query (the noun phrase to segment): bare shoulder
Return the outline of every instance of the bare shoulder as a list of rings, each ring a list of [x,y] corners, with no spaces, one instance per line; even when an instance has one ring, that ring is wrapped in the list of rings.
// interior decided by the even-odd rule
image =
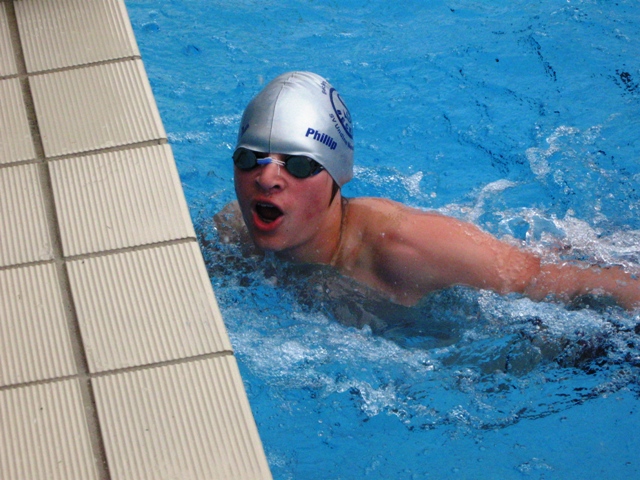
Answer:
[[[349,211],[350,221],[357,225],[361,231],[376,235],[383,235],[389,240],[402,240],[405,235],[417,227],[421,229],[433,229],[438,231],[450,229],[477,229],[473,225],[462,222],[458,220],[433,211],[426,211],[413,208],[389,199],[369,197],[349,199]]]
[[[397,303],[412,304],[431,291],[459,284],[482,288],[489,288],[500,292],[521,290],[537,267],[538,260],[514,247],[504,243],[472,224],[434,212],[428,212],[412,208],[385,199],[363,198],[348,202],[348,237],[351,243],[346,244],[344,265],[354,272],[353,276],[379,290],[387,292]]]
[[[351,198],[348,200],[350,208],[365,212],[369,212],[378,214],[381,213],[386,213],[409,208],[398,202],[389,199],[376,197],[358,197],[356,198]]]
[[[336,265],[342,272],[390,296],[400,303],[404,303],[409,300],[400,298],[409,294],[405,284],[412,279],[411,273],[418,265],[423,269],[429,269],[432,243],[427,239],[434,234],[426,230],[438,231],[436,227],[420,228],[419,232],[415,229],[420,224],[428,225],[433,221],[445,217],[405,206],[397,202],[381,198],[362,197],[348,200],[346,218],[343,233],[341,254]],[[434,287],[431,285],[410,298],[412,303]]]
[[[361,197],[359,198],[349,199],[348,207],[351,220],[355,220],[373,227],[378,227],[387,226],[389,223],[394,224],[401,220],[407,219],[406,217],[419,212],[419,211],[389,199],[372,197]]]

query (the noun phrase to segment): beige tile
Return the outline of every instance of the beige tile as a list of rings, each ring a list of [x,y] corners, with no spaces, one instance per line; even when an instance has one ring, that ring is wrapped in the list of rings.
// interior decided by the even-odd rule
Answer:
[[[110,472],[114,480],[139,480],[163,478],[226,480],[240,479],[255,480],[271,478],[266,460],[240,377],[235,359],[231,355],[194,362],[141,370],[96,378],[93,380],[99,417],[103,430]]]
[[[16,13],[28,72],[33,72],[140,55],[123,0],[23,0],[15,2]]]
[[[0,314],[2,318],[0,325],[0,386],[15,384],[72,375],[76,373],[58,279],[53,263],[5,270],[0,270]]]
[[[49,260],[53,258],[52,246],[46,218],[39,178],[38,165],[34,164],[30,164],[13,167],[0,168],[0,266],[4,266],[43,260]]]
[[[20,82],[17,78],[11,79],[0,80],[0,164],[6,164],[19,161],[35,159],[35,154],[21,89]]]
[[[232,349],[204,265],[198,245],[195,241],[185,243],[133,251],[68,262],[71,285],[90,371],[97,372],[183,358]]]
[[[0,3],[0,76],[14,75],[18,73],[17,65],[16,64],[13,50],[8,22],[6,6],[4,3]],[[4,104],[2,101],[0,104]]]
[[[68,256],[147,244],[190,237],[195,238],[194,232],[171,150],[167,144],[132,149],[52,162],[50,166],[55,200],[60,224],[64,254]]]
[[[52,383],[0,391],[0,418],[2,422],[0,441],[0,479],[38,479],[81,480],[97,478],[96,470],[89,441],[87,423],[83,415],[83,408],[79,389],[76,379]]]
[[[166,136],[142,62],[138,59],[40,75],[30,77],[38,121],[46,155],[50,157],[81,152],[163,138]]]

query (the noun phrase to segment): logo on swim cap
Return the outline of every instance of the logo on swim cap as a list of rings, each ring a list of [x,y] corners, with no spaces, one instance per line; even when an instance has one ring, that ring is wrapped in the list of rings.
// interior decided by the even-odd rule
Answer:
[[[342,100],[341,97],[335,88],[331,88],[330,93],[331,104],[338,119],[345,132],[351,140],[353,137],[353,133],[351,121],[351,116],[349,111],[345,104]]]
[[[244,111],[240,125],[236,147],[261,152],[308,156],[323,166],[340,187],[353,178],[353,168],[354,134],[351,115],[340,95],[324,78],[311,72],[288,72],[277,77],[264,87],[251,101]]]

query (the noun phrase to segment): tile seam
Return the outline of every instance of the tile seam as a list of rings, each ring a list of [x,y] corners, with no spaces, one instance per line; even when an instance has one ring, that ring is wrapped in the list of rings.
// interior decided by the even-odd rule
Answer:
[[[150,250],[174,245],[189,244],[187,243],[198,242],[195,236],[190,236],[177,239],[168,240],[127,247],[80,254],[76,255],[68,256],[64,258],[65,263],[76,261],[103,257],[132,252]]]
[[[14,78],[19,78],[23,95],[23,99],[27,113],[34,148],[36,157],[33,162],[42,163],[44,158],[44,152],[40,138],[40,133],[35,122],[35,109],[26,72],[26,65],[20,37],[18,24],[13,0],[6,3],[7,7],[7,17],[15,60],[18,73]]]
[[[92,379],[123,374],[133,372],[147,370],[151,370],[164,367],[176,365],[180,365],[217,358],[234,357],[233,351],[229,350],[221,350],[223,351],[214,352],[175,359],[135,366],[127,367],[92,373],[88,376]]]
[[[45,152],[40,130],[24,54],[14,2],[8,2],[7,7],[7,17],[22,90],[23,99],[28,119],[36,158],[40,166],[39,171],[41,189],[49,230],[49,236],[60,287],[63,305],[67,321],[67,331],[71,341],[72,355],[75,361],[79,388],[84,408],[83,416],[85,421],[94,463],[98,477],[105,480],[111,479],[102,432],[97,411],[95,395],[90,381],[81,379],[89,373],[87,356],[82,339],[80,326],[71,292],[69,274],[63,257],[62,240],[53,193],[53,187],[50,169],[45,160]]]
[[[68,71],[78,70],[86,68],[111,64],[124,63],[134,60],[142,60],[141,55],[131,55],[105,60],[83,63],[75,65],[54,68],[29,72],[26,71],[26,65],[24,70],[20,69],[20,73],[0,77],[0,79],[15,77],[24,78],[40,76]]]
[[[0,392],[5,391],[31,387],[40,385],[44,385],[76,379],[79,380],[87,379],[88,375],[75,374],[73,375],[65,375],[52,378],[43,379],[12,384],[0,386]]]
[[[53,257],[61,287],[62,296],[67,318],[68,331],[72,338],[73,354],[78,372],[88,372],[88,366],[82,342],[74,304],[71,295],[69,278],[65,266],[62,248],[61,235],[53,194],[52,180],[48,165],[44,161],[45,157],[30,85],[28,81],[22,82],[24,102],[26,106],[36,157],[35,164],[39,166],[38,172],[46,216],[48,220],[49,234]],[[24,62],[20,62],[19,68],[24,68]]]
[[[20,263],[0,266],[0,271],[19,269],[24,267],[28,267],[44,265],[52,263],[56,263],[56,259],[49,259],[45,260],[40,260]]]
[[[89,150],[81,152],[48,157],[17,161],[0,165],[0,170],[8,168],[36,163],[38,164],[56,162],[76,158],[81,158],[106,153],[133,150],[159,145],[163,145],[168,144],[168,140],[164,137],[159,139],[148,140],[124,145],[119,145],[111,147],[105,147],[93,150]]]
[[[14,161],[10,163],[6,163],[0,164],[0,170],[15,167],[33,164],[42,164],[43,162],[41,158],[37,158],[33,159],[25,160]]]
[[[58,285],[56,267],[52,262],[44,265],[17,269],[0,272],[0,286],[7,294],[4,304],[8,322],[0,322],[0,330],[7,336],[3,341],[5,349],[0,355],[4,361],[0,363],[2,385],[9,385],[78,374],[70,348],[69,337],[65,324],[66,320]]]
[[[0,271],[18,269],[23,267],[34,266],[53,263],[59,266],[65,265],[69,262],[97,258],[131,252],[149,250],[176,245],[186,244],[194,242],[197,243],[196,236],[183,237],[183,238],[167,240],[121,248],[100,251],[87,253],[64,257],[54,257],[53,259],[41,260],[16,264],[0,266]]]
[[[192,363],[205,360],[228,357],[235,357],[233,351],[229,350],[220,351],[164,361],[103,371],[83,374],[66,375],[53,378],[43,379],[0,386],[0,392],[10,390],[40,385],[50,384],[75,379],[82,382],[104,377],[117,375],[144,370],[151,370],[163,367]]]
[[[80,392],[84,409],[82,413],[87,428],[94,464],[98,477],[107,480],[117,475],[108,462],[106,439],[107,423],[101,424],[98,406],[99,383],[98,378],[122,375],[138,371],[152,370],[175,365],[190,364],[217,358],[235,357],[230,345],[227,349],[163,361],[96,372],[90,372],[87,346],[82,340],[82,332],[79,316],[80,303],[76,304],[71,287],[72,262],[87,259],[129,252],[142,251],[194,242],[198,244],[194,231],[183,238],[103,251],[87,253],[65,257],[62,242],[61,221],[58,212],[60,205],[56,205],[53,188],[53,162],[107,152],[128,150],[141,147],[168,143],[166,132],[159,138],[130,144],[47,157],[40,130],[46,131],[44,122],[39,124],[34,101],[34,93],[38,93],[33,79],[54,73],[79,70],[101,65],[122,64],[126,62],[141,60],[141,55],[130,55],[102,61],[81,63],[76,65],[28,72],[26,65],[14,4],[12,0],[0,0],[11,12],[11,25],[14,53],[19,58],[17,75],[0,78],[19,78],[36,155],[34,160],[20,162],[23,164],[37,163],[41,189],[44,199],[49,237],[52,244],[53,260],[30,262],[30,265],[54,263],[59,280],[67,322],[67,331],[72,341],[73,355],[76,365],[76,374],[0,387],[0,392],[17,388],[58,382],[71,379],[76,382]],[[4,266],[0,270],[23,267],[27,264]]]
[[[8,76],[14,78],[19,77],[21,69],[20,63],[22,63],[22,67],[25,67],[24,60],[19,53],[19,49],[17,46],[20,42],[17,26],[17,21],[15,13],[14,2],[11,0],[2,2],[6,5],[6,13],[12,47],[16,66],[18,73]]]
[[[75,153],[71,153],[46,157],[45,162],[49,163],[75,158],[80,158],[98,154],[132,150],[159,145],[164,145],[168,143],[167,138],[159,138],[157,139],[147,140],[133,143],[99,148]]]

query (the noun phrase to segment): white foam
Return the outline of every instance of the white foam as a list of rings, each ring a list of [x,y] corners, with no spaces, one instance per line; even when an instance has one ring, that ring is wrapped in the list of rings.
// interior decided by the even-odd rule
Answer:
[[[167,134],[169,142],[173,144],[189,143],[202,144],[206,143],[211,137],[211,134],[208,132],[193,132],[175,133],[171,132]]]
[[[526,238],[527,248],[533,251],[549,262],[558,262],[567,257],[582,258],[587,262],[600,265],[620,265],[630,271],[640,271],[640,230],[635,230],[608,232],[574,216],[569,213],[562,219],[533,208],[529,208],[516,211],[502,213],[501,227],[503,231],[510,231],[509,224],[515,220],[525,221],[529,226]]]
[[[575,144],[579,145],[578,150],[582,150],[586,146],[594,144],[600,137],[602,125],[595,125],[583,131],[577,128],[569,126],[558,126],[551,135],[545,139],[548,146],[547,148],[533,147],[528,148],[525,152],[527,158],[532,172],[539,178],[543,178],[553,172],[556,176],[562,172],[559,165],[557,167],[549,160],[557,153],[574,158],[581,156],[581,152],[576,150]]]

